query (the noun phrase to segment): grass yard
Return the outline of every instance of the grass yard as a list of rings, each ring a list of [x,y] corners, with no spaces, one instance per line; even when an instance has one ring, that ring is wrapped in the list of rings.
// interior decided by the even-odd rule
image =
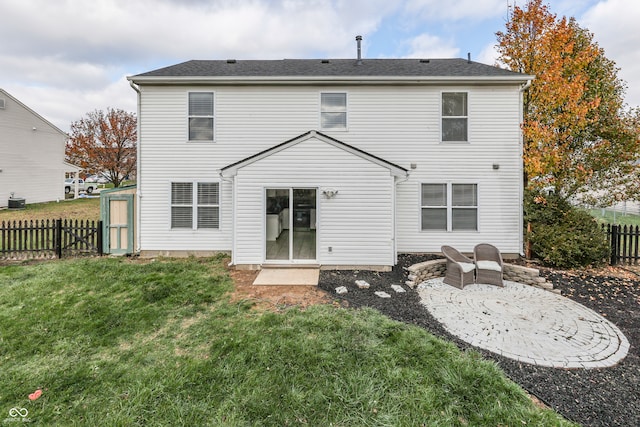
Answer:
[[[620,212],[621,211],[616,211],[614,216],[614,210],[605,210],[603,215],[602,209],[586,209],[598,222],[608,224],[616,224],[623,225],[640,226],[640,216],[638,215]]]
[[[454,345],[436,338],[420,328],[393,321],[371,309],[347,309],[328,304],[276,312],[254,309],[251,301],[230,302],[229,293],[234,287],[224,266],[226,257],[203,259],[133,261],[126,258],[80,259],[0,267],[0,413],[8,414],[11,408],[28,409],[28,420],[35,425],[146,425],[241,426],[249,425],[378,426],[473,426],[571,425],[554,412],[537,407],[517,385],[506,378],[495,364],[482,360],[477,352],[461,353]],[[43,394],[33,402],[27,396],[40,388]]]
[[[27,204],[24,210],[10,210],[8,209],[0,210],[0,222],[5,221],[57,219],[100,220],[100,202],[99,198],[78,198],[77,200],[71,199],[58,202],[54,202],[31,204]]]

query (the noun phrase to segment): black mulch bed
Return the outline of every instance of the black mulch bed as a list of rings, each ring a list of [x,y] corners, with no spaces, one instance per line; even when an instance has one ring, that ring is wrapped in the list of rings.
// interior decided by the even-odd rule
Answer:
[[[626,278],[609,275],[606,269],[599,270],[599,274],[553,270],[540,268],[541,274],[566,296],[586,306],[610,320],[625,334],[631,345],[628,356],[615,367],[598,369],[577,369],[567,370],[529,365],[477,348],[486,358],[495,361],[508,376],[545,404],[569,419],[585,426],[640,426],[640,352],[638,346],[640,342],[640,277],[630,273]],[[407,275],[403,268],[434,257],[429,256],[405,255],[399,257],[399,262],[392,272],[384,273],[365,271],[321,271],[319,286],[351,307],[369,306],[376,309],[393,319],[422,327],[433,334],[451,341],[463,350],[473,347],[448,333],[421,305],[417,292],[404,285]],[[359,290],[354,281],[359,279],[366,280],[371,286],[368,290]],[[407,293],[395,293],[389,286],[393,284],[400,284],[406,289]],[[376,297],[374,291],[384,290],[393,296],[389,299]],[[337,286],[347,286],[348,293],[339,295],[334,291]]]

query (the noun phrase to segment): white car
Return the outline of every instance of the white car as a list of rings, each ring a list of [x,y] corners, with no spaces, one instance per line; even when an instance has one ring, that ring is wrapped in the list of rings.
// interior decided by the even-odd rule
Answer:
[[[84,181],[88,183],[91,182],[95,183],[104,184],[108,183],[109,181],[105,176],[97,174],[98,175],[92,175],[88,176]]]
[[[78,179],[78,187],[79,191],[83,191],[88,194],[92,194],[97,187],[97,183],[92,183],[86,182],[82,179]],[[65,194],[68,194],[75,190],[75,179],[67,178],[69,179],[65,179],[64,186],[65,190]]]

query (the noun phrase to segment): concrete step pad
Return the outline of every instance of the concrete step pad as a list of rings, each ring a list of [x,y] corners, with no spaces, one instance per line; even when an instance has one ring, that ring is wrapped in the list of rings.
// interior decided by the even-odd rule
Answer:
[[[292,286],[290,285],[313,286],[317,286],[319,278],[319,269],[313,268],[264,268],[259,273],[253,283],[253,285],[269,285],[273,286],[281,285]]]

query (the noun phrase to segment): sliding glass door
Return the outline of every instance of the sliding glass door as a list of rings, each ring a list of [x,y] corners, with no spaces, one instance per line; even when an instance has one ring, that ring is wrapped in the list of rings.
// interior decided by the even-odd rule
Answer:
[[[317,211],[316,200],[317,190],[310,188],[267,188],[265,196],[265,220],[266,252],[265,257],[266,261],[297,262],[307,262],[316,260],[316,225]]]

